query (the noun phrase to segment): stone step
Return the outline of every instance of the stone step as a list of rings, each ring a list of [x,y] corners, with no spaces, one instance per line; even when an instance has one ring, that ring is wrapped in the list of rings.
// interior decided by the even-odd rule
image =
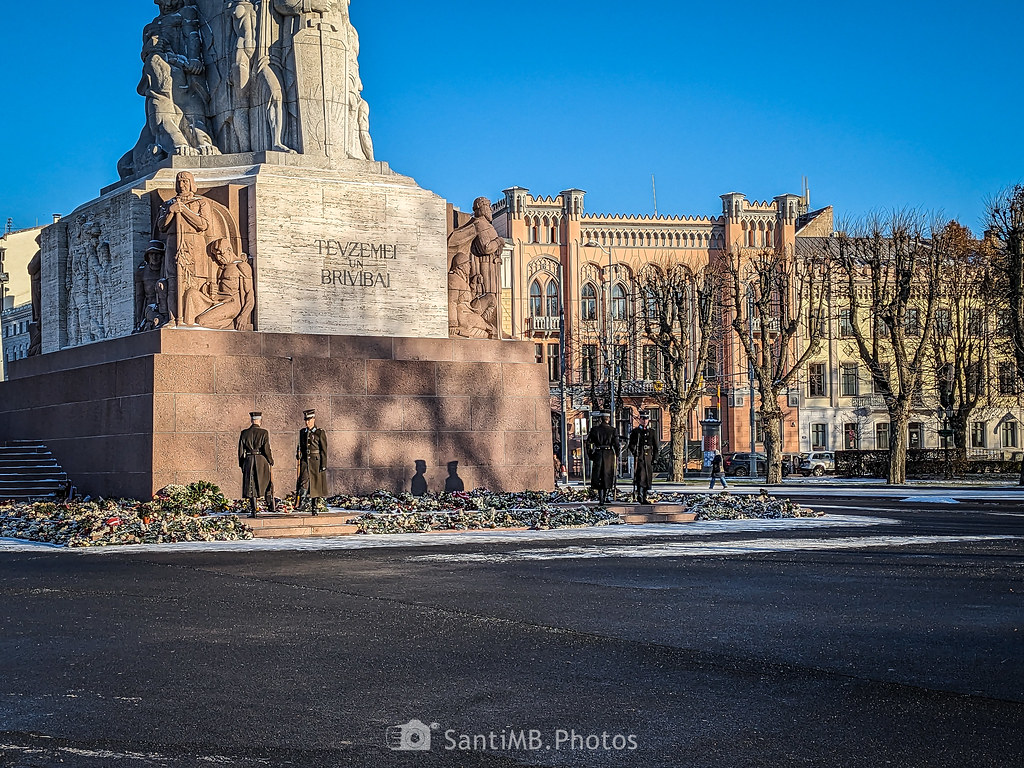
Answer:
[[[16,452],[8,452],[0,454],[0,464],[4,463],[31,464],[56,463],[56,460],[47,452],[32,453]]]
[[[610,505],[607,509],[618,514],[622,523],[632,525],[655,524],[655,523],[668,524],[684,523],[694,521],[696,514],[688,512],[686,507],[682,505],[666,504],[651,504],[645,505],[632,504],[628,505]]]
[[[49,491],[36,488],[26,488],[22,489],[13,489],[0,491],[0,501],[15,501],[22,502],[39,500],[44,501],[53,500],[57,498],[57,491],[53,490]]]
[[[67,478],[66,474],[58,467],[30,467],[16,468],[0,466],[0,482],[19,479],[44,480],[50,480],[65,481]]]
[[[9,479],[0,479],[0,496],[7,490],[19,488],[44,488],[48,490],[55,490],[67,481],[56,478],[11,478]]]
[[[330,537],[357,534],[357,527],[348,522],[355,517],[351,514],[321,514],[316,516],[300,514],[282,515],[261,515],[255,519],[248,518],[243,512],[240,516],[249,527],[253,529],[256,538]]]

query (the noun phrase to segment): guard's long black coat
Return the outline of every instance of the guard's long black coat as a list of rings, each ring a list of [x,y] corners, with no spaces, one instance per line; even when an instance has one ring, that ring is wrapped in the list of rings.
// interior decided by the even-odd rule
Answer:
[[[309,496],[313,498],[324,498],[328,496],[327,479],[328,454],[326,432],[318,427],[311,429],[305,427],[300,430],[296,455],[299,465],[299,475],[297,485],[297,491],[301,492],[308,482]]]
[[[617,457],[621,447],[617,432],[608,424],[596,424],[590,431],[587,437],[587,451],[592,463],[591,488],[598,490],[610,490],[614,488],[617,466]]]
[[[239,465],[242,471],[242,498],[257,498],[265,496],[273,484],[271,468],[274,463],[272,455],[268,431],[255,424],[240,433],[238,448]]]
[[[628,449],[634,458],[634,469],[633,484],[637,489],[651,490],[654,472],[654,464],[658,457],[660,449],[660,443],[653,429],[638,426],[631,431],[628,443]]]

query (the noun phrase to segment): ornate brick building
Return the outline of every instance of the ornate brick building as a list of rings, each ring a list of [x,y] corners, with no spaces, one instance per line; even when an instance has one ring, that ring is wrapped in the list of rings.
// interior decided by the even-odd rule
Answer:
[[[683,262],[695,271],[733,248],[789,248],[801,237],[828,236],[832,231],[832,208],[810,211],[808,195],[781,195],[768,202],[752,202],[739,192],[722,195],[719,215],[684,217],[593,214],[585,212],[585,192],[570,188],[553,197],[537,197],[524,188],[512,187],[494,204],[495,228],[512,243],[505,264],[504,331],[511,338],[533,340],[538,361],[547,363],[552,390],[553,423],[560,421],[562,383],[565,387],[565,410],[570,446],[577,448],[589,410],[607,407],[609,376],[615,379],[617,420],[621,434],[627,433],[640,409],[650,410],[664,441],[669,439],[669,417],[663,392],[664,365],[656,348],[647,341],[635,319],[642,310],[638,280],[644,269]],[[761,449],[757,425],[751,430],[747,365],[724,313],[704,378],[706,386],[701,404],[689,417],[688,433],[698,442],[702,433],[701,421],[716,416],[721,419],[721,440],[708,446],[726,451],[747,450],[752,440]],[[793,392],[787,400],[784,439],[787,452],[801,450],[799,393]],[[689,452],[696,468],[700,455],[699,444]],[[565,360],[560,359],[560,341],[564,342]]]

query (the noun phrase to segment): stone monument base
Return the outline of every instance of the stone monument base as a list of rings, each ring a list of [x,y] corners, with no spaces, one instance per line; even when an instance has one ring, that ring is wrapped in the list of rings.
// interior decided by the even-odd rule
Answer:
[[[165,329],[19,360],[11,364],[11,380],[0,384],[0,440],[31,439],[46,443],[83,494],[146,499],[167,483],[216,482],[230,498],[242,493],[237,456],[238,433],[249,424],[249,411],[262,410],[275,458],[274,478],[278,497],[294,491],[296,443],[304,409],[317,409],[317,424],[328,432],[330,492],[366,494],[382,488],[392,492],[410,491],[421,461],[417,485],[432,490],[485,487],[496,492],[553,488],[552,447],[546,367],[535,363],[531,344],[524,342],[224,332],[186,329]]]

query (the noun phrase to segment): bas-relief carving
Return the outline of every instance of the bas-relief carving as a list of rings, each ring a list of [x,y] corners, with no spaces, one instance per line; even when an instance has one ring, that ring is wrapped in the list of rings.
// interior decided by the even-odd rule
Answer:
[[[69,225],[68,238],[67,273],[68,341],[70,346],[98,341],[111,337],[113,330],[112,317],[111,253],[110,242],[104,237],[102,221],[87,214],[81,214]]]
[[[358,36],[349,19],[349,0],[155,0],[161,12],[145,29],[143,49],[143,74],[138,91],[146,98],[146,125],[135,148],[124,156],[117,166],[122,178],[148,171],[170,156],[268,151],[296,152],[321,156],[373,160],[373,146],[369,131],[369,108],[363,98],[358,66]]]
[[[142,262],[136,270],[135,331],[140,332],[169,324],[227,330],[252,330],[255,304],[252,269],[245,254],[237,254],[234,243],[240,243],[238,225],[228,209],[216,201],[198,194],[194,176],[185,170],[176,176],[176,195],[163,203],[157,215],[153,238]]]
[[[450,232],[448,239],[449,272],[448,277],[449,311],[449,330],[452,337],[500,339],[500,323],[501,259],[505,241],[497,232],[492,223],[492,213],[489,199],[482,197],[474,201],[474,216],[470,221]]]

